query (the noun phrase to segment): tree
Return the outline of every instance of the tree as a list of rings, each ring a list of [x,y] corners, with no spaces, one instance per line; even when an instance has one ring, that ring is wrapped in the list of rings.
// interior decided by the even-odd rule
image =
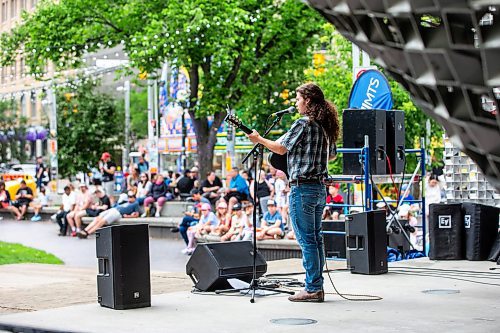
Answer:
[[[63,177],[74,175],[78,172],[86,172],[96,165],[103,151],[111,151],[122,142],[123,124],[123,114],[118,112],[117,107],[110,97],[97,91],[97,83],[91,80],[83,79],[66,86],[58,87],[57,93],[58,159],[59,172]]]
[[[129,55],[132,66],[144,72],[154,73],[167,58],[174,66],[187,68],[190,82],[189,109],[196,135],[201,174],[212,168],[213,150],[216,140],[216,133],[226,114],[225,109],[227,104],[254,123],[258,123],[258,115],[266,113],[279,107],[287,99],[279,97],[281,92],[294,89],[304,78],[303,71],[310,60],[308,49],[321,27],[319,15],[301,2],[293,0],[235,0],[225,1],[203,0],[170,1],[158,0],[146,1],[130,0],[62,0],[57,2],[43,1],[35,13],[23,15],[23,22],[10,33],[2,36],[0,40],[0,49],[5,50],[0,56],[0,61],[4,64],[13,61],[17,50],[23,48],[26,63],[37,77],[43,77],[43,69],[47,60],[51,61],[60,69],[78,66],[84,53],[121,44]],[[214,122],[209,126],[207,115],[213,115]]]
[[[130,107],[131,121],[131,136],[136,138],[141,139],[147,138],[148,129],[145,125],[148,121],[148,115],[146,106],[147,104],[147,90],[142,90],[140,91],[131,91],[130,101],[131,103]]]
[[[0,161],[7,161],[9,156],[12,159],[17,159],[20,163],[24,163],[26,161],[27,157],[24,147],[26,142],[25,138],[27,119],[24,117],[17,117],[15,113],[16,107],[14,100],[8,101],[4,101],[0,100],[0,131],[3,133],[0,133]]]

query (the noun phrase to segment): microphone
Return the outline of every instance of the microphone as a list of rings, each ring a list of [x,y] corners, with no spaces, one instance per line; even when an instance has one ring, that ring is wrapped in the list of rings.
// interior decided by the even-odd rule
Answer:
[[[283,110],[272,113],[271,116],[282,116],[282,115],[294,113],[296,110],[297,109],[293,106],[292,106],[288,108]]]

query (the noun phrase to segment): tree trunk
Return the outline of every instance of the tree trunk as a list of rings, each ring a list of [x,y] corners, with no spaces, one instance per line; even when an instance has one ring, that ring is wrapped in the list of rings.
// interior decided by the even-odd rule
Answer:
[[[195,118],[194,111],[190,110],[189,112],[194,125],[197,143],[197,150],[199,166],[199,174],[201,179],[204,179],[208,171],[214,171],[213,166],[214,148],[217,141],[217,132],[226,114],[225,112],[219,112],[214,115],[214,120],[209,128],[207,118]]]

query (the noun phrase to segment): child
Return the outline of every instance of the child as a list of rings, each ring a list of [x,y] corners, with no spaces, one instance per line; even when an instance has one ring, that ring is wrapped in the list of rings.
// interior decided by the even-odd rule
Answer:
[[[31,221],[36,222],[41,220],[42,219],[40,215],[40,213],[43,208],[48,206],[48,198],[46,194],[46,190],[45,187],[41,187],[37,199],[33,202],[32,206],[34,210],[34,215],[31,219]]]
[[[268,239],[279,239],[283,238],[285,234],[284,230],[284,226],[281,215],[277,210],[276,204],[274,200],[268,200],[267,204],[268,212],[264,216],[261,227],[261,231],[257,235],[257,240]]]
[[[199,222],[194,226],[189,227],[187,232],[188,238],[188,243],[187,247],[183,252],[184,254],[191,255],[194,251],[196,244],[196,238],[209,233],[215,230],[219,222],[215,214],[211,210],[211,205],[207,203],[203,203],[201,206],[201,216]]]
[[[248,218],[246,214],[242,210],[242,204],[236,203],[233,207],[234,214],[231,219],[231,226],[229,230],[225,235],[221,237],[221,241],[227,241],[240,240],[242,235],[244,226],[248,224]]]
[[[277,169],[276,174],[276,178],[274,186],[275,188],[275,199],[276,205],[280,214],[283,218],[283,223],[285,223],[288,215],[288,194],[290,191],[290,189],[286,175],[283,171]]]
[[[339,194],[339,190],[340,184],[335,184],[328,187],[328,191],[329,193],[326,199],[326,203],[329,204],[343,204],[344,202],[343,197]],[[329,207],[331,214],[332,219],[335,220],[339,220],[339,214],[343,213],[342,212],[342,208],[340,207]]]
[[[211,235],[218,236],[222,236],[227,233],[231,226],[231,218],[228,216],[227,211],[227,204],[222,201],[218,203],[217,207],[216,216],[219,222],[218,226],[217,226],[213,232],[211,232]]]

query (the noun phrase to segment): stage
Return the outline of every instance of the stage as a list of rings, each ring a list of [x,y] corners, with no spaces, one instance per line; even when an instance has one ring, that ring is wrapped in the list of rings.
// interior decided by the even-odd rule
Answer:
[[[328,293],[324,304],[288,302],[286,295],[274,295],[256,298],[256,303],[251,305],[249,296],[203,295],[190,293],[188,277],[180,273],[152,272],[152,307],[122,311],[103,308],[90,299],[96,294],[92,270],[82,270],[46,265],[11,265],[0,267],[0,296],[2,308],[9,304],[14,309],[16,293],[24,298],[30,295],[22,290],[31,290],[33,300],[38,298],[38,305],[29,305],[30,299],[24,301],[27,312],[11,313],[17,310],[4,311],[0,318],[0,325],[24,326],[71,332],[299,332],[307,331],[334,332],[499,332],[500,325],[500,270],[489,270],[500,267],[489,262],[449,261],[432,262],[425,258],[388,264],[390,273],[376,276],[356,275],[343,270],[330,274],[340,292],[355,294],[369,294],[383,297],[382,301],[360,302],[347,301]],[[268,273],[280,273],[302,271],[299,259],[290,259],[269,263]],[[294,326],[272,323],[272,319],[299,318],[316,320],[315,324]],[[325,291],[331,293],[333,289],[325,273]],[[329,262],[337,269],[345,267],[345,262]],[[10,280],[23,271],[25,279]],[[37,278],[33,278],[29,271],[39,270]],[[87,304],[69,305],[73,303],[83,302]],[[302,282],[303,275],[295,276]],[[438,292],[422,292],[436,289]],[[36,292],[46,295],[41,298]]]

